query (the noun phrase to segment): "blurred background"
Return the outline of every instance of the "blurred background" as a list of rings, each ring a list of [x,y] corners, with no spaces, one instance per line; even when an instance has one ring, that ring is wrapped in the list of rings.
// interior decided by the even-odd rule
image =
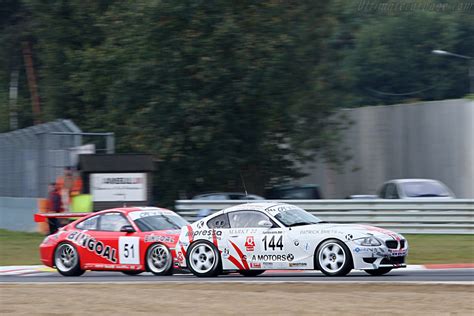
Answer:
[[[62,173],[65,166],[77,164],[77,153],[122,153],[150,154],[153,161],[152,199],[155,204],[171,206],[174,200],[208,192],[244,192],[261,195],[278,185],[315,185],[323,198],[344,198],[351,195],[375,193],[386,180],[398,178],[429,178],[441,180],[460,198],[474,198],[474,107],[473,103],[474,3],[465,1],[361,1],[344,0],[322,1],[224,1],[2,0],[0,6],[0,170],[3,184],[0,188],[0,196],[21,197],[45,197],[48,183]],[[75,153],[64,158],[61,150]]]

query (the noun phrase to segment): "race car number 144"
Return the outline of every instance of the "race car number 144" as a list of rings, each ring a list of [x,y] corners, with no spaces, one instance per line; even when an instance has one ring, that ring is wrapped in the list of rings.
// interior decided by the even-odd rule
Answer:
[[[139,246],[139,237],[119,237],[119,256],[120,264],[140,264],[139,255],[140,251]]]

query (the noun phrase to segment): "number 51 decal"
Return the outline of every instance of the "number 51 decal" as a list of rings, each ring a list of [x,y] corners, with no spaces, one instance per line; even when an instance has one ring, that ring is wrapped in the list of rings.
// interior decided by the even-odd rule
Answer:
[[[140,258],[139,253],[140,255],[139,242],[139,237],[119,237],[119,264],[140,264]]]

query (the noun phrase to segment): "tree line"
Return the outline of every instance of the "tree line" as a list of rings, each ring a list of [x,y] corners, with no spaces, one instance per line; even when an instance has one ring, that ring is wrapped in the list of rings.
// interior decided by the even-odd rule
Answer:
[[[0,15],[0,40],[4,44],[0,52],[0,114],[0,133],[11,130],[10,88],[14,71],[18,70],[18,96],[14,110],[19,128],[33,124],[35,118],[26,68],[24,46],[30,46],[40,100],[42,122],[62,117],[71,119],[85,131],[113,131],[117,137],[117,151],[152,153],[157,161],[156,190],[159,201],[170,202],[180,194],[189,195],[210,190],[241,190],[243,177],[250,192],[259,193],[266,187],[302,176],[298,166],[310,160],[325,159],[336,167],[351,157],[339,144],[341,132],[350,123],[333,115],[338,108],[463,97],[468,91],[467,64],[460,60],[432,55],[430,50],[441,49],[472,56],[474,49],[474,21],[471,8],[438,11],[427,8],[403,11],[383,10],[374,5],[346,0],[320,1],[155,1],[79,0],[66,1],[48,0],[2,0]],[[459,1],[432,1],[455,6]]]

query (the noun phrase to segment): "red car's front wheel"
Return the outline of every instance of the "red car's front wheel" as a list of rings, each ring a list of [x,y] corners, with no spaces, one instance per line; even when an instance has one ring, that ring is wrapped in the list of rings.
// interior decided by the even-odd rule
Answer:
[[[82,275],[85,271],[80,268],[80,260],[79,255],[75,247],[68,243],[60,243],[56,249],[54,255],[54,263],[59,273],[65,276],[78,276]]]

